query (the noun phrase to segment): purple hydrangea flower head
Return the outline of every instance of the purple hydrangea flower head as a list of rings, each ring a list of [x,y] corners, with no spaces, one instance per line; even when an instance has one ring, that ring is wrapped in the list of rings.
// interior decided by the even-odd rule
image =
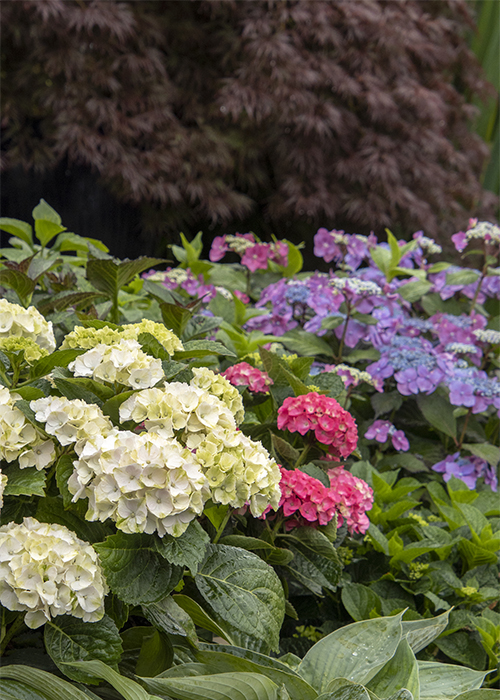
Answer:
[[[433,465],[432,469],[438,473],[442,473],[445,482],[449,481],[453,476],[461,480],[471,489],[475,488],[476,484],[478,478],[483,477],[492,490],[496,492],[498,487],[496,475],[494,471],[485,460],[475,456],[460,457],[460,451],[451,455],[447,455],[445,459]]]
[[[397,430],[393,424],[389,421],[381,420],[376,420],[368,429],[364,436],[367,439],[374,439],[378,442],[385,443],[390,436],[394,448],[398,451],[407,451],[410,446],[407,438],[402,430]]]

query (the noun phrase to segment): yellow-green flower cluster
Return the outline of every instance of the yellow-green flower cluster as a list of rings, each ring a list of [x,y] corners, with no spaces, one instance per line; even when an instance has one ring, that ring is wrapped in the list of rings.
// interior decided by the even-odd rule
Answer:
[[[27,611],[24,620],[28,627],[37,628],[56,616],[68,614],[88,622],[98,621],[104,616],[104,597],[108,590],[99,562],[97,554],[90,544],[79,539],[73,532],[60,525],[41,523],[32,518],[25,518],[22,524],[10,523],[0,528],[0,603],[7,609],[17,611]]]
[[[420,514],[413,512],[408,512],[408,517],[416,521],[419,525],[424,526],[428,526],[429,524]]]
[[[10,336],[6,337],[0,338],[0,350],[15,353],[24,352],[24,358],[28,364],[32,364],[42,357],[48,355],[48,350],[43,348],[30,338],[18,336]]]
[[[0,510],[3,506],[3,494],[8,480],[7,475],[3,474],[1,468],[0,470]]]
[[[162,324],[145,318],[140,323],[128,324],[123,325],[121,330],[105,326],[101,328],[86,328],[82,326],[76,326],[64,339],[60,349],[78,348],[91,349],[101,344],[108,345],[113,345],[123,340],[137,340],[141,333],[151,333],[163,346],[170,356],[176,352],[183,350],[183,346],[179,338]]]
[[[194,376],[189,385],[202,389],[215,396],[224,403],[234,416],[237,425],[241,424],[244,419],[244,408],[241,395],[237,389],[224,377],[219,374],[216,374],[207,368],[193,368],[192,372]]]
[[[6,338],[11,336],[24,337],[32,340],[42,348],[50,353],[54,351],[56,346],[55,340],[53,332],[52,322],[48,322],[37,310],[35,307],[31,306],[26,309],[19,305],[8,302],[6,299],[0,299],[0,339]]]
[[[411,562],[409,565],[409,576],[410,580],[419,580],[426,573],[429,568],[429,564],[418,562]]]
[[[84,353],[69,364],[68,368],[76,377],[90,377],[100,383],[116,383],[136,389],[142,389],[152,387],[164,377],[161,360],[152,357],[143,352],[140,343],[135,340],[127,340],[122,338],[119,342],[109,345],[100,344]]]
[[[213,432],[197,448],[196,456],[206,475],[214,502],[239,508],[249,502],[252,515],[260,517],[269,505],[276,511],[281,497],[281,492],[279,484],[281,475],[278,466],[261,443],[253,441],[239,431],[231,430]]]
[[[10,462],[18,458],[21,469],[32,465],[41,469],[52,463],[55,458],[55,449],[51,440],[44,440],[33,425],[29,422],[22,411],[16,407],[15,403],[22,398],[19,394],[10,392],[6,387],[0,387],[0,458]]]

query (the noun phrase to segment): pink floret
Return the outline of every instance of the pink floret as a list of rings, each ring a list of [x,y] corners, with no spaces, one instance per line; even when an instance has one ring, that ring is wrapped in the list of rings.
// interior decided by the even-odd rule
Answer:
[[[247,386],[250,391],[257,393],[269,393],[269,386],[274,383],[267,373],[256,368],[245,362],[241,362],[230,367],[221,373],[233,386]]]

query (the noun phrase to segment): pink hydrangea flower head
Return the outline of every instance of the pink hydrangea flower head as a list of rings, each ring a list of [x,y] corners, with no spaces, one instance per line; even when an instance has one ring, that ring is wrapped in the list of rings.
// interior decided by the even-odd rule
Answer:
[[[451,236],[451,239],[453,242],[457,251],[459,252],[463,252],[467,245],[466,233],[461,231]]]
[[[233,386],[247,386],[250,391],[257,393],[269,393],[269,386],[273,384],[273,381],[266,372],[253,367],[249,364],[245,362],[240,362],[230,367],[221,373]]]
[[[252,273],[259,269],[263,269],[266,270],[268,266],[268,260],[274,255],[269,244],[261,243],[257,243],[256,245],[247,247],[241,259],[241,264],[248,268]]]
[[[272,260],[276,263],[282,266],[286,267],[288,263],[288,246],[284,241],[279,241],[271,245],[272,253]]]
[[[356,448],[358,436],[355,420],[335,399],[317,393],[316,391],[296,397],[288,397],[278,411],[278,429],[293,432],[298,432],[302,435],[313,430],[316,438],[321,443],[329,446],[329,454],[334,457],[345,459]]]
[[[366,514],[373,507],[373,491],[365,481],[353,475],[340,466],[328,471],[331,487],[328,492],[336,499],[339,514],[338,519],[338,526],[340,527],[345,519],[349,531],[362,534],[366,532],[369,526],[369,520]]]
[[[209,253],[209,257],[212,262],[216,262],[222,259],[228,251],[229,247],[226,241],[226,236],[218,236],[214,238],[212,244],[211,249]]]
[[[247,304],[251,301],[248,295],[238,290],[234,290],[234,295],[245,304]]]

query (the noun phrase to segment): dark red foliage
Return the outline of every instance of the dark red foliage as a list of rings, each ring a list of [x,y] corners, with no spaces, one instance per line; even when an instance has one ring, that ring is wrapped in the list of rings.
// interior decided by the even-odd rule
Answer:
[[[64,159],[93,168],[122,200],[148,205],[171,230],[201,219],[228,225],[257,212],[277,234],[283,221],[306,222],[362,232],[387,226],[408,233],[421,228],[434,237],[445,222],[458,230],[471,214],[491,208],[493,196],[481,190],[479,178],[488,149],[467,127],[474,110],[462,94],[485,90],[479,67],[464,38],[471,17],[465,0],[388,0],[153,2],[130,2],[71,0],[1,2],[3,43],[3,167],[51,168]]]

